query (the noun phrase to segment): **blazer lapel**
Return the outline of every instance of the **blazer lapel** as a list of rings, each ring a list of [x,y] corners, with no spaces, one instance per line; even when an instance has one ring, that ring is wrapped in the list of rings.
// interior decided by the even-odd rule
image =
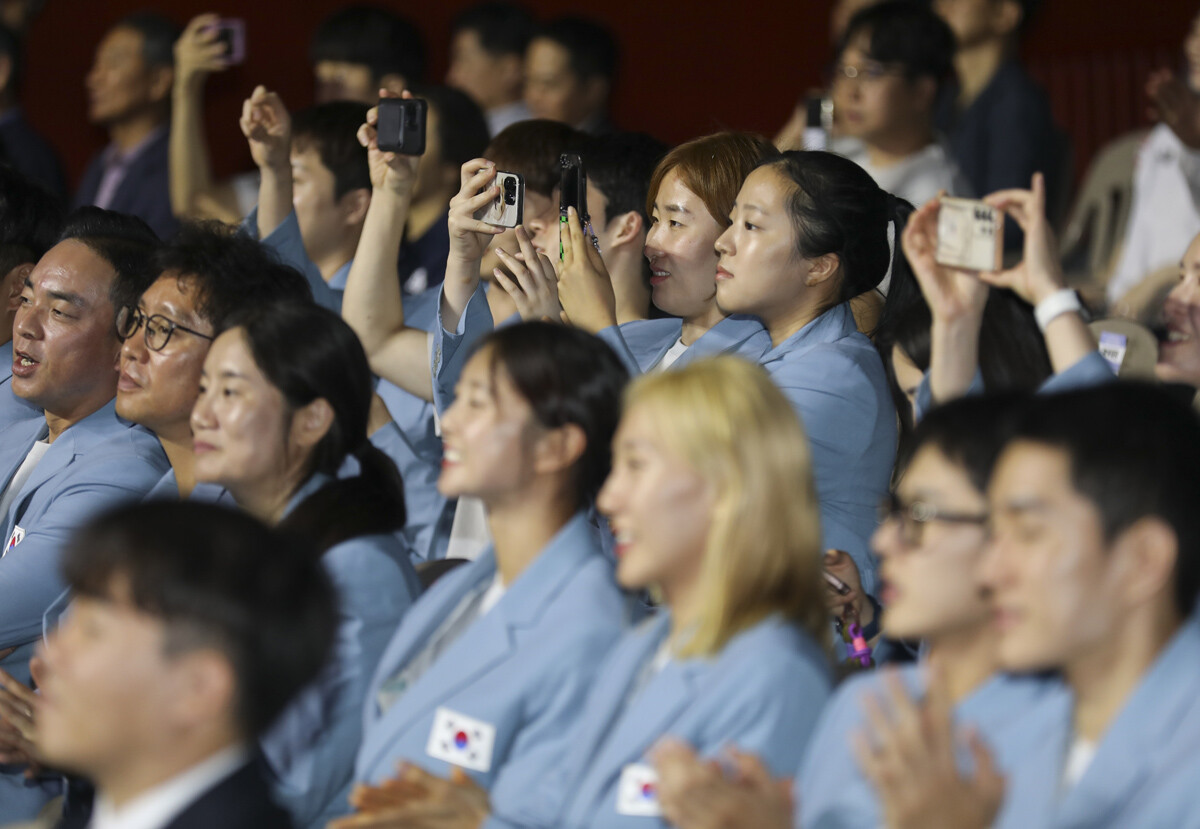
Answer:
[[[693,343],[675,363],[675,367],[682,367],[697,359],[736,351],[754,337],[758,339],[761,347],[757,356],[764,354],[770,349],[770,339],[761,323],[755,318],[736,315],[727,317],[716,324]]]

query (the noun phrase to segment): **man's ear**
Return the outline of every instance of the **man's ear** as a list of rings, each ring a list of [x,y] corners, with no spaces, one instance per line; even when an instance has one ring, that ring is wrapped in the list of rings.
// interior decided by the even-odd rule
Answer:
[[[805,280],[805,286],[814,287],[820,285],[828,285],[833,278],[840,271],[840,257],[834,253],[828,253],[810,260],[810,268]]]
[[[582,85],[583,97],[591,117],[604,116],[610,91],[610,83],[607,78],[597,75],[585,80]]]
[[[339,202],[339,206],[342,211],[345,225],[352,227],[360,225],[364,222],[371,200],[371,191],[366,188],[356,188],[342,196]]]
[[[640,252],[645,243],[646,227],[642,215],[636,211],[630,211],[615,217],[609,224],[609,243],[611,247],[632,243],[636,244]]]
[[[934,108],[938,90],[938,83],[933,77],[923,76],[915,79],[912,83],[917,107],[924,113],[932,113]]]
[[[299,446],[306,448],[314,447],[329,431],[332,427],[335,419],[333,408],[325,398],[318,398],[298,409],[293,415],[290,429],[292,442]]]
[[[167,100],[171,94],[174,78],[174,68],[169,66],[155,66],[150,71],[150,95],[152,102],[161,103]]]
[[[4,301],[6,310],[13,311],[19,306],[19,299],[23,290],[25,282],[34,268],[34,262],[25,262],[17,265],[0,279],[0,301]],[[7,290],[2,287],[7,285]]]
[[[1131,606],[1143,605],[1161,592],[1170,590],[1179,552],[1178,536],[1167,523],[1158,517],[1148,516],[1134,522],[1117,537],[1110,552],[1111,565],[1117,568],[1113,573],[1113,578],[1119,584],[1125,601]]]
[[[550,474],[567,470],[577,462],[586,449],[586,437],[582,429],[576,424],[570,423],[563,426],[550,430],[540,438],[535,455],[534,469],[540,474]]]
[[[207,726],[229,716],[236,706],[237,696],[237,683],[234,669],[225,656],[215,649],[203,648],[177,656],[178,662],[171,684],[173,704],[177,725],[184,731]]]

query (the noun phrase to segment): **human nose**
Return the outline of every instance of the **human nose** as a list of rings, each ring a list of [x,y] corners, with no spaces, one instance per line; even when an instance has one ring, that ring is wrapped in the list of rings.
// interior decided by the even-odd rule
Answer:
[[[19,307],[14,319],[14,335],[30,340],[37,340],[42,338],[43,332],[41,317],[33,308],[22,303]]]
[[[646,258],[652,261],[663,253],[660,242],[660,236],[662,232],[662,222],[655,222],[650,228],[647,233],[643,251]]]
[[[190,417],[190,423],[193,431],[211,428],[215,421],[209,392],[202,389],[197,398]]]
[[[718,238],[714,246],[718,255],[732,255],[735,251],[733,243],[733,233],[734,229],[731,224]]]
[[[596,503],[599,511],[608,518],[613,518],[620,508],[621,496],[623,489],[620,484],[618,471],[614,468],[607,477],[598,494]]]

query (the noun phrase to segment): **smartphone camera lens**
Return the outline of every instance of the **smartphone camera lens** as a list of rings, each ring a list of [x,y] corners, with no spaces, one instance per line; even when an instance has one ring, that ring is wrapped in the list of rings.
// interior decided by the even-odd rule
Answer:
[[[515,205],[516,201],[516,181],[512,178],[506,178],[504,184],[504,203],[507,205]]]

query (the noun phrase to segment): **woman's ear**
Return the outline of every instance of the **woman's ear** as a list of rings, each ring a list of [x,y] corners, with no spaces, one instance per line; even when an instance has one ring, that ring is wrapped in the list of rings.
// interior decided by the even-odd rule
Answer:
[[[314,447],[331,429],[335,419],[333,408],[325,398],[317,398],[294,412],[291,424],[291,439],[293,444],[301,447],[308,448]]]
[[[534,470],[540,474],[551,474],[567,470],[577,462],[586,449],[587,439],[581,427],[572,423],[548,431],[540,438],[535,455]]]
[[[808,273],[805,279],[805,286],[812,287],[824,284],[828,285],[840,270],[840,257],[834,253],[828,253],[810,260]]]

